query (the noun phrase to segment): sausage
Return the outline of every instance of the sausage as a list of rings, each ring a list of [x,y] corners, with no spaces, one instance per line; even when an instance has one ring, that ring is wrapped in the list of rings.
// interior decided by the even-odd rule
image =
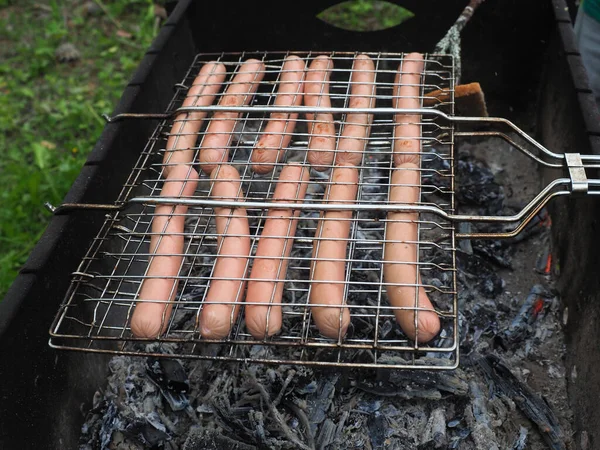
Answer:
[[[409,53],[400,67],[402,74],[400,71],[396,74],[394,88],[394,99],[393,103],[395,108],[404,108],[417,109],[421,107],[420,94],[421,72],[422,74],[424,66],[423,55],[419,53]],[[421,116],[413,114],[408,115],[402,114],[396,114],[394,118],[395,123],[394,140],[394,164],[397,166],[405,163],[420,164],[421,130]]]
[[[230,139],[240,113],[226,111],[214,113],[202,141],[199,158],[200,166],[205,173],[209,174],[217,167],[218,163],[224,163],[228,161]],[[218,106],[231,106],[238,107],[248,105],[264,76],[265,66],[263,62],[255,59],[250,59],[244,62],[219,101]]]
[[[415,285],[419,283],[417,261],[418,257],[416,241],[418,240],[418,213],[406,213],[390,212],[387,216],[383,274],[386,285],[386,290],[390,304],[395,307],[415,308]],[[419,167],[411,163],[404,163],[392,171],[392,187],[390,193],[390,203],[416,203],[419,199],[419,192],[420,176]],[[423,287],[419,286],[417,307],[429,309],[432,311],[418,311],[418,339],[419,343],[425,343],[433,339],[440,329],[440,321]],[[400,310],[393,310],[397,321],[404,332],[413,340],[417,339],[414,310]]]
[[[348,113],[335,155],[335,164],[339,165],[352,164],[357,166],[361,164],[363,155],[370,132],[373,119],[373,114],[368,114]],[[373,61],[368,55],[361,54],[356,56],[353,63],[353,71],[351,77],[351,97],[349,103],[349,108],[370,108],[375,107],[375,69]]]
[[[342,305],[344,301],[344,296],[346,273],[346,253],[353,210],[336,211],[332,210],[325,213],[317,226],[313,248],[311,274],[312,283],[309,300],[310,304]],[[337,166],[332,170],[331,183],[328,187],[325,198],[328,203],[355,202],[358,189],[359,170],[352,166]],[[350,316],[348,308],[336,308],[328,306],[312,307],[312,312],[315,322],[321,334],[327,337],[336,339],[346,334],[350,321]]]
[[[255,338],[259,339],[276,334],[280,331],[282,322],[282,309],[281,305],[285,276],[297,226],[297,221],[300,211],[296,210],[292,216],[292,209],[270,209],[266,220],[256,252],[256,256],[249,279],[246,300],[245,319],[247,329]],[[301,203],[305,196],[310,176],[309,167],[295,164],[283,166],[273,197],[273,202],[293,203],[297,202]],[[268,306],[252,305],[251,302],[267,303],[272,305]]]
[[[410,339],[425,343],[433,339],[440,329],[440,321],[423,287],[419,286],[417,299],[416,285],[421,283],[417,264],[418,257],[416,241],[418,240],[418,213],[405,213],[391,212],[387,215],[383,273],[386,286],[386,291],[390,304],[394,307],[414,308],[393,310],[399,325]],[[419,124],[421,119],[419,115],[403,115],[397,114],[396,119],[393,155],[395,165],[391,177],[390,203],[401,203],[410,204],[419,202],[420,186],[420,178],[419,161],[421,128]],[[404,62],[403,71],[412,73],[396,77],[397,82],[418,85],[423,67],[423,56],[412,52]],[[397,99],[395,103],[398,108],[420,108],[419,87],[402,85],[397,91],[402,98]],[[431,311],[419,311],[415,314],[415,305]],[[417,319],[418,333],[415,324]]]
[[[249,226],[245,208],[239,207],[234,209],[226,207],[215,207],[218,250],[213,275],[200,316],[200,332],[202,337],[208,339],[222,339],[228,335],[239,311],[239,304],[234,306],[233,302],[239,302],[243,295],[246,283],[245,278],[251,246]],[[232,201],[237,199],[243,201],[239,172],[233,166],[224,165],[214,168],[210,176],[213,181],[212,196],[214,200]],[[221,304],[227,301],[231,304]]]
[[[334,160],[334,153],[336,140],[334,120],[332,113],[320,113],[316,115],[307,113],[309,139],[308,146],[307,159],[316,171],[325,171],[331,166]],[[329,85],[331,72],[333,68],[333,61],[327,56],[323,55],[315,58],[308,68],[304,85],[304,102],[306,107],[313,107],[330,108]]]
[[[284,149],[289,145],[295,127],[298,114],[278,113],[271,113],[263,134],[252,151],[251,160],[254,172],[264,174],[272,171],[275,163],[279,162]],[[286,58],[282,68],[278,91],[275,102],[275,106],[299,106],[302,101],[302,85],[306,67],[304,61],[297,56],[291,55]]]
[[[151,227],[152,233],[150,244],[150,262],[147,274],[148,278],[143,281],[138,300],[131,319],[131,329],[135,337],[144,338],[155,338],[165,332],[170,318],[172,307],[172,302],[175,298],[178,286],[178,276],[183,260],[184,237],[183,236],[185,216],[189,207],[182,205],[175,206],[169,205],[157,205]],[[198,174],[191,166],[180,165],[172,168],[169,179],[165,181],[160,196],[167,197],[192,196],[198,183]]]
[[[195,158],[193,154],[199,132],[207,112],[192,112],[190,113],[182,113],[177,116],[171,129],[163,159],[165,166],[165,174],[167,177],[172,167],[181,164],[191,164]],[[182,107],[197,106],[208,106],[212,104],[225,78],[226,68],[222,63],[210,62],[203,66],[189,91],[183,103]]]

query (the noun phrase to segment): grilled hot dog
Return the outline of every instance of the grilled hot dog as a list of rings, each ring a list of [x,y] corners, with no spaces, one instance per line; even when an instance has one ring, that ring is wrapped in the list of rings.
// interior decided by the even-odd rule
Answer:
[[[295,127],[298,114],[278,113],[271,113],[269,120],[263,134],[252,151],[251,159],[253,170],[257,173],[264,174],[272,171],[275,163],[279,162],[284,149],[289,145]],[[279,87],[274,106],[299,106],[302,101],[302,83],[304,78],[305,64],[298,56],[292,55],[287,57],[283,65],[279,83]]]
[[[205,173],[210,174],[220,162],[225,164],[228,160],[230,139],[240,114],[235,112],[223,111],[214,114],[202,140],[199,158],[200,166]],[[265,68],[264,63],[255,59],[249,59],[243,63],[231,83],[226,89],[218,104],[220,106],[241,106],[248,105],[256,91],[260,82],[263,78]]]
[[[239,311],[239,305],[234,303],[240,302],[243,296],[246,283],[243,279],[246,274],[250,248],[249,225],[245,208],[241,207],[237,208],[217,207],[215,209],[218,251],[212,278],[199,319],[201,336],[208,339],[222,339],[228,335]],[[213,182],[212,195],[214,200],[230,201],[243,199],[239,172],[232,166],[226,164],[215,168],[211,173],[211,178]]]
[[[134,310],[131,320],[131,329],[135,337],[146,338],[155,338],[165,331],[171,315],[172,303],[177,292],[178,282],[177,278],[182,264],[184,240],[183,236],[185,216],[189,207],[181,205],[176,206],[164,205],[158,205],[151,225],[152,233],[149,252],[150,256],[150,264],[147,274],[148,278],[143,281],[139,296],[139,300]],[[165,182],[160,195],[165,197],[192,196],[195,190],[198,182],[198,173],[188,165],[179,165],[172,168],[169,179]]]
[[[273,335],[280,331],[282,322],[282,311],[281,304],[285,276],[296,230],[297,220],[299,209],[292,214],[292,209],[270,209],[261,236],[256,252],[256,258],[251,272],[246,299],[245,319],[247,328],[252,335],[258,339]],[[301,203],[305,196],[309,179],[309,167],[294,164],[283,167],[273,196],[273,202],[293,203],[297,202]],[[254,302],[264,303],[269,305],[250,305]]]
[[[171,168],[179,164],[190,164],[194,161],[193,149],[196,143],[199,131],[206,116],[206,112],[180,113],[176,118],[170,132],[163,160],[165,167],[165,175],[170,174]],[[189,91],[183,103],[182,107],[197,106],[208,106],[212,104],[225,78],[226,68],[222,63],[210,62],[203,66]]]
[[[407,308],[394,310],[396,318],[404,332],[412,339],[424,343],[430,341],[440,331],[440,321],[438,315],[433,311],[433,306],[420,282],[419,271],[417,265],[418,213],[400,213],[392,212],[387,215],[386,232],[386,241],[384,249],[384,279],[387,285],[386,290],[391,306]],[[421,132],[420,125],[421,117],[417,115],[406,115],[398,114],[395,119],[396,123],[393,152],[395,167],[392,172],[390,198],[390,203],[418,203],[420,194],[420,142]],[[396,78],[395,104],[400,108],[420,108],[419,85],[424,65],[422,54],[411,53],[403,64],[403,74],[398,74]],[[415,313],[414,307],[428,309],[429,311],[420,310]]]

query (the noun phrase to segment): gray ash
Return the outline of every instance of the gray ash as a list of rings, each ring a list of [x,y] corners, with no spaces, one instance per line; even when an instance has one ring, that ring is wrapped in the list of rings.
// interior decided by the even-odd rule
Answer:
[[[165,365],[156,360],[124,356],[112,358],[107,385],[100,387],[81,433],[81,450],[146,448],[194,450],[205,449],[417,449],[564,449],[570,445],[571,415],[567,401],[560,302],[552,288],[551,275],[540,269],[538,259],[548,255],[548,224],[542,213],[518,239],[469,241],[458,250],[458,288],[461,365],[453,371],[340,370],[284,365],[276,366],[180,359]],[[489,143],[481,143],[488,151],[485,163],[471,152],[459,156],[457,201],[459,213],[514,214],[513,205],[524,200],[516,186],[512,186],[509,199],[504,186],[514,177],[532,176],[536,169],[521,160],[506,158]],[[256,346],[238,350],[240,357],[267,357],[280,352],[297,352],[301,350]],[[434,286],[447,284],[448,273],[434,268],[423,273],[424,280]],[[203,288],[189,285],[182,294],[183,301],[196,302],[202,298]],[[294,249],[297,270],[307,269],[306,246]],[[446,263],[447,254],[430,248],[424,256],[437,264]],[[368,293],[356,288],[350,302],[365,304],[373,303]],[[287,289],[284,301],[292,303],[304,302],[302,290]],[[357,337],[372,331],[369,321],[359,321],[351,331]],[[391,321],[381,323],[380,336],[390,338],[398,329]],[[381,229],[363,224],[356,231],[374,239]],[[496,231],[504,227],[496,225],[472,224],[472,231]],[[176,354],[176,346],[155,345],[150,350]],[[441,346],[453,330],[445,328],[432,346]],[[356,249],[366,266],[373,258],[368,249]],[[424,357],[433,365],[439,363],[440,354],[432,352]],[[404,355],[385,355],[379,360],[401,362]],[[193,318],[181,310],[176,320],[193,323]],[[204,350],[217,357],[224,350],[217,347]],[[298,236],[311,237],[311,229],[298,229]],[[355,357],[369,361],[367,351]],[[291,328],[302,324],[290,322]],[[317,197],[323,192],[308,193]],[[196,261],[196,267],[207,267]]]

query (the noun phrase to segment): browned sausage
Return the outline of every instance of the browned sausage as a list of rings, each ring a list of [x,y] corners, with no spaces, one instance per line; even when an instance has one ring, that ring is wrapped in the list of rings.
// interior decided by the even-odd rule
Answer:
[[[257,247],[256,254],[250,277],[246,299],[245,319],[247,329],[255,338],[259,339],[276,334],[280,331],[282,323],[282,310],[281,303],[285,277],[296,230],[297,221],[300,211],[296,210],[292,216],[292,209],[270,209]],[[273,202],[296,203],[301,203],[305,196],[308,184],[310,171],[307,166],[293,164],[284,166],[280,174],[273,197]],[[269,306],[251,305],[255,302],[269,304]]]
[[[173,302],[177,292],[178,284],[178,275],[182,264],[184,240],[183,236],[185,216],[188,210],[187,206],[158,205],[155,210],[155,215],[152,221],[152,234],[150,242],[150,262],[147,274],[148,278],[143,281],[138,300],[131,319],[131,329],[135,337],[146,338],[156,338],[166,330],[170,317],[173,304],[168,302]],[[165,182],[161,192],[162,197],[192,196],[198,183],[198,174],[191,166],[181,165],[172,168],[169,179]]]
[[[252,167],[256,173],[264,174],[272,171],[275,163],[279,162],[284,150],[289,144],[296,125],[298,114],[278,113],[271,113],[263,134],[257,143],[251,155]],[[302,101],[302,84],[306,67],[304,61],[297,56],[293,55],[286,57],[279,82],[279,87],[274,106],[299,106]]]
[[[327,170],[333,164],[336,136],[333,115],[329,113],[318,113],[315,118],[315,114],[307,114],[309,138],[307,158],[313,168],[319,171]],[[315,58],[309,67],[304,85],[305,96],[304,100],[306,107],[313,107],[330,108],[329,85],[331,72],[333,68],[333,61],[327,56],[322,55]]]
[[[191,164],[194,159],[194,149],[199,131],[206,116],[207,112],[194,112],[190,113],[182,113],[177,116],[171,129],[163,159],[165,166],[165,176],[169,174],[171,167],[181,164]],[[210,62],[204,65],[195,79],[183,103],[182,107],[199,106],[208,106],[212,104],[225,78],[226,68],[222,63]]]
[[[346,118],[342,133],[338,143],[338,147],[335,153],[335,164],[338,165],[350,164],[358,166],[361,162],[370,132],[373,119],[373,114],[349,113]],[[351,77],[351,97],[349,103],[349,108],[370,108],[375,107],[375,69],[373,61],[368,55],[360,54],[355,59],[353,65],[353,71]]]
[[[311,274],[312,283],[309,300],[311,304],[325,304],[330,306],[312,307],[312,314],[320,333],[327,337],[336,339],[345,335],[350,322],[350,315],[347,307],[341,308],[333,307],[344,303],[344,297],[346,274],[346,254],[353,211],[348,209],[341,211],[328,211],[323,215],[317,227],[313,248]],[[354,167],[337,166],[332,170],[331,183],[328,187],[325,197],[327,203],[351,203],[355,201],[358,189],[358,169]]]
[[[402,213],[392,212],[387,214],[386,233],[386,242],[384,248],[384,280],[386,284],[386,290],[391,306],[406,308],[394,310],[397,321],[408,337],[421,343],[425,343],[433,339],[440,329],[440,321],[424,289],[420,284],[419,270],[417,265],[418,213]],[[409,204],[418,202],[420,193],[420,173],[419,156],[421,145],[420,115],[409,116],[397,114],[394,141],[394,161],[396,166],[391,175],[390,203],[402,203]],[[403,72],[412,72],[396,78],[398,82],[418,85],[423,67],[422,54],[410,54],[403,65]],[[420,108],[419,87],[402,85],[399,90],[400,99],[396,102],[398,108]],[[418,310],[415,314],[415,307],[429,309],[429,311]]]
[[[250,248],[249,223],[246,214],[246,209],[242,207],[235,208],[217,207],[215,209],[218,251],[212,278],[200,316],[200,332],[202,337],[209,339],[222,339],[228,335],[239,311],[239,303],[243,296],[246,283],[244,279],[246,274]],[[213,181],[212,196],[214,200],[231,201],[236,200],[243,201],[243,197],[239,172],[232,166],[225,165],[214,168],[210,175]]]
[[[202,141],[199,158],[200,166],[205,173],[210,174],[219,163],[226,163],[228,160],[230,139],[240,113],[224,111],[215,113],[212,117]],[[250,59],[244,62],[223,95],[220,99],[218,105],[238,107],[248,105],[264,76],[265,67],[264,63],[255,59]]]

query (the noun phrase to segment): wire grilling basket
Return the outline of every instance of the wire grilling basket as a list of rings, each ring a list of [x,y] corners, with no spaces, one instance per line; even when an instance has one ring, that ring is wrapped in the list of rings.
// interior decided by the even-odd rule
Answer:
[[[519,233],[551,198],[574,193],[597,194],[599,181],[586,178],[586,168],[600,167],[593,156],[551,153],[506,119],[454,116],[454,59],[448,55],[425,54],[417,83],[403,83],[414,91],[418,107],[400,107],[398,73],[406,73],[412,56],[399,53],[369,53],[374,81],[366,108],[355,91],[358,53],[281,52],[198,54],[164,114],[124,114],[107,120],[160,119],[114,205],[64,204],[52,210],[58,215],[82,208],[107,210],[104,223],[75,273],[51,328],[50,345],[55,348],[97,352],[250,362],[417,369],[454,369],[459,363],[456,261],[457,239],[512,237]],[[544,166],[566,170],[566,176],[552,181],[516,216],[477,216],[456,214],[455,149],[456,139],[500,138]],[[328,56],[331,63],[329,82],[324,79],[314,97],[331,104],[308,106],[298,100],[301,90],[277,96],[286,84],[284,64],[293,53],[308,66],[320,56]],[[367,136],[353,140],[365,147],[355,164],[342,168],[358,175],[354,182],[341,182],[335,176],[341,169],[342,144],[360,115],[373,118]],[[160,329],[148,340],[131,332],[135,309],[145,304],[160,308]],[[262,63],[253,82],[255,91],[246,94],[241,102],[227,101],[227,89],[236,89],[236,76],[249,58]],[[327,114],[331,114],[335,145],[329,160],[317,167],[310,161],[310,148],[319,150],[317,136]],[[218,61],[226,69],[211,98],[194,84],[202,68]],[[226,146],[221,148],[223,159],[214,163],[216,173],[200,165],[210,135],[217,136],[226,133]],[[227,326],[223,337],[206,331],[202,311],[219,306]],[[275,198],[284,170],[303,170],[292,198]],[[154,243],[169,240],[180,242],[162,257],[164,266],[176,264],[175,273],[150,271],[152,260],[159,257]],[[277,139],[275,162],[264,168],[253,158],[262,139]],[[396,165],[395,148],[405,141],[417,142],[416,166]],[[459,233],[461,222],[492,222],[507,225],[491,233]],[[434,338],[424,340],[423,318],[433,313],[439,324]],[[357,194],[351,200],[331,202],[333,189],[345,189],[344,183]],[[416,191],[415,201],[390,201],[394,188]],[[262,306],[264,333],[247,319],[252,307]],[[284,233],[266,238],[265,226],[278,220],[285,222]],[[400,245],[414,250],[414,259],[391,260]],[[233,197],[216,193],[217,180],[237,187]],[[419,134],[403,136],[398,117],[421,130]],[[331,263],[329,278],[316,280],[317,264]],[[165,296],[143,294],[151,283],[163,283]],[[417,174],[413,182],[394,182],[394,172]],[[278,242],[280,254],[268,257],[260,252]],[[266,132],[271,118],[283,124],[278,133]],[[331,326],[335,333],[325,332],[324,315],[337,318]],[[346,234],[324,237],[328,227],[348,230]],[[260,304],[248,298],[252,289],[269,302]],[[278,269],[267,277],[259,266],[269,263]],[[234,286],[229,296],[217,293],[217,286]],[[416,229],[416,240],[392,230],[407,230]],[[236,257],[223,256],[228,238]],[[186,130],[186,122],[195,122],[199,128],[194,134]],[[480,127],[475,130],[456,130],[457,124]],[[241,220],[248,224],[242,233],[233,225]],[[389,301],[401,291],[405,302]],[[423,295],[431,301],[433,310],[423,305]],[[248,244],[248,253],[243,257],[242,241]],[[168,228],[178,221],[182,228]],[[497,129],[481,131],[482,125]]]

